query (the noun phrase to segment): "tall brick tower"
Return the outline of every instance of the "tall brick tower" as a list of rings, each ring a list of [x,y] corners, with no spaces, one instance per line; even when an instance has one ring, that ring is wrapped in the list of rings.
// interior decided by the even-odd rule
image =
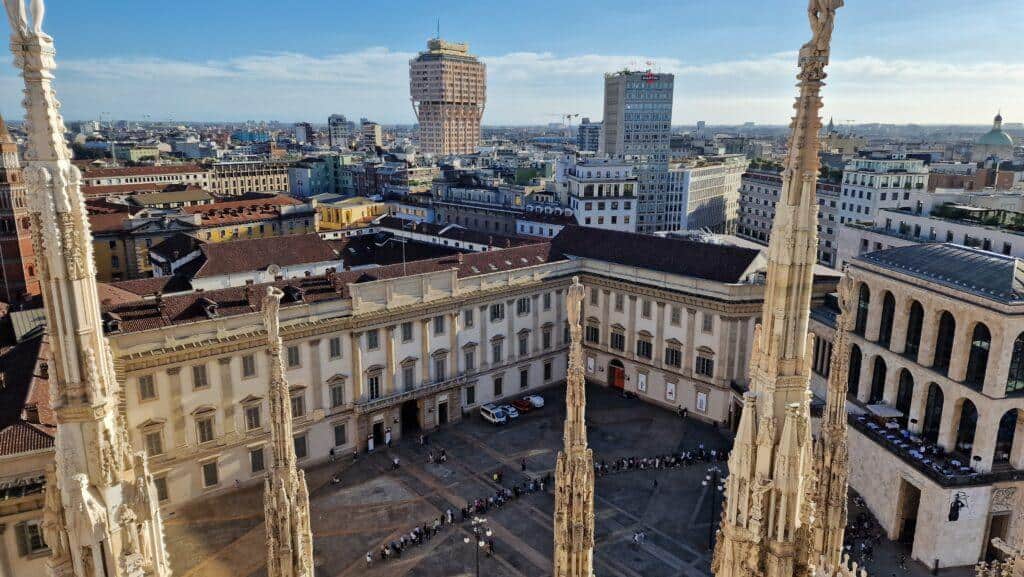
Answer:
[[[30,221],[17,145],[8,131],[6,124],[0,116],[0,300],[10,303],[22,300],[26,297],[39,294],[39,284],[29,228]]]

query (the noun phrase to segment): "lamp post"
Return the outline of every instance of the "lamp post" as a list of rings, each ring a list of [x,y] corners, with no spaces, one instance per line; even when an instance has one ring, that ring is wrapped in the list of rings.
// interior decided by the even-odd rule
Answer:
[[[474,516],[471,520],[471,529],[473,536],[465,536],[463,539],[466,544],[473,543],[474,557],[475,557],[476,577],[480,577],[480,564],[479,553],[487,544],[484,537],[488,538],[492,536],[492,532],[490,528],[485,525],[486,519]]]
[[[707,474],[702,482],[702,486],[709,487],[711,494],[711,504],[709,524],[708,547],[709,550],[713,549],[714,543],[716,524],[716,512],[718,508],[718,495],[724,491],[724,479],[721,475],[720,469],[716,466],[712,466],[707,469]]]

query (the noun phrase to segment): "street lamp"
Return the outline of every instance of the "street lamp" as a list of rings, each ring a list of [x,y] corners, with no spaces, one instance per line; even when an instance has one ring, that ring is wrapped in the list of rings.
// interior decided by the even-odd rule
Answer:
[[[490,538],[493,534],[490,528],[485,525],[486,519],[478,517],[472,517],[471,522],[473,536],[464,536],[463,541],[467,544],[473,543],[476,545],[473,548],[474,552],[476,571],[476,577],[480,577],[480,561],[479,556],[480,550],[486,547],[487,543],[484,538]]]
[[[716,466],[712,466],[707,469],[707,473],[702,483],[703,486],[710,488],[712,501],[711,504],[709,524],[708,547],[709,550],[713,549],[716,529],[716,512],[718,508],[718,497],[724,490],[724,478],[722,477],[720,469]]]

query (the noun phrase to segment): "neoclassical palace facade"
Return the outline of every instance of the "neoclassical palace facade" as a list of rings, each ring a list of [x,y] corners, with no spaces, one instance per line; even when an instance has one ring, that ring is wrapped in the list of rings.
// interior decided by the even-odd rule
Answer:
[[[1024,500],[1024,272],[1015,258],[952,244],[928,244],[903,247],[863,255],[850,261],[846,271],[855,284],[856,320],[849,336],[850,484],[862,495],[891,538],[912,544],[913,557],[930,566],[937,562],[940,567],[972,564],[990,553],[988,542],[997,536],[1013,543],[1022,535]],[[819,391],[827,371],[835,320],[826,308],[812,313],[811,331],[816,335],[814,370]]]
[[[692,416],[718,422],[729,421],[735,391],[742,390],[754,324],[763,294],[764,257],[755,249],[570,227],[552,242],[276,282],[285,294],[280,312],[298,462],[304,466],[330,456],[381,447],[388,439],[458,420],[481,404],[514,396],[565,380],[567,345],[564,290],[573,274],[589,288],[584,302],[585,364],[589,379],[635,392],[642,399],[671,407],[686,407]],[[266,386],[268,364],[256,285],[224,290],[151,297],[110,304],[105,311],[106,328],[124,391],[123,404],[133,445],[148,451],[160,499],[172,504],[263,477],[268,432]],[[816,277],[816,300],[834,289],[837,275]]]

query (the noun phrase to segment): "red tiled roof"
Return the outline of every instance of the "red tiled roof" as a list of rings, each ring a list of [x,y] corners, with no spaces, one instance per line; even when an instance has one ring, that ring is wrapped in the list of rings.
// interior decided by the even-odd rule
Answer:
[[[98,214],[89,214],[88,219],[90,224],[90,228],[93,233],[104,232],[113,232],[122,230],[124,221],[131,217],[130,212],[114,212],[116,213]]]
[[[86,198],[94,198],[118,195],[130,195],[147,193],[177,191],[183,189],[182,183],[138,183],[134,184],[108,185],[83,185],[81,191]],[[195,186],[197,188],[201,188],[196,185],[189,185],[189,187]]]
[[[300,200],[284,195],[276,195],[271,197],[221,202],[205,205],[198,205],[183,207],[184,213],[201,215],[201,226],[222,226],[232,224],[238,224],[279,217],[282,206],[297,205],[304,204]]]
[[[48,382],[39,369],[39,360],[48,358],[48,348],[41,335],[9,348],[0,355],[0,367],[3,377],[3,385],[0,389],[0,456],[50,448],[53,444],[56,422],[50,403]],[[27,408],[32,408],[38,416],[29,422]]]
[[[46,427],[29,423],[22,421],[18,421],[0,431],[0,456],[6,456],[47,449],[54,447],[54,436],[56,431],[56,427]]]

